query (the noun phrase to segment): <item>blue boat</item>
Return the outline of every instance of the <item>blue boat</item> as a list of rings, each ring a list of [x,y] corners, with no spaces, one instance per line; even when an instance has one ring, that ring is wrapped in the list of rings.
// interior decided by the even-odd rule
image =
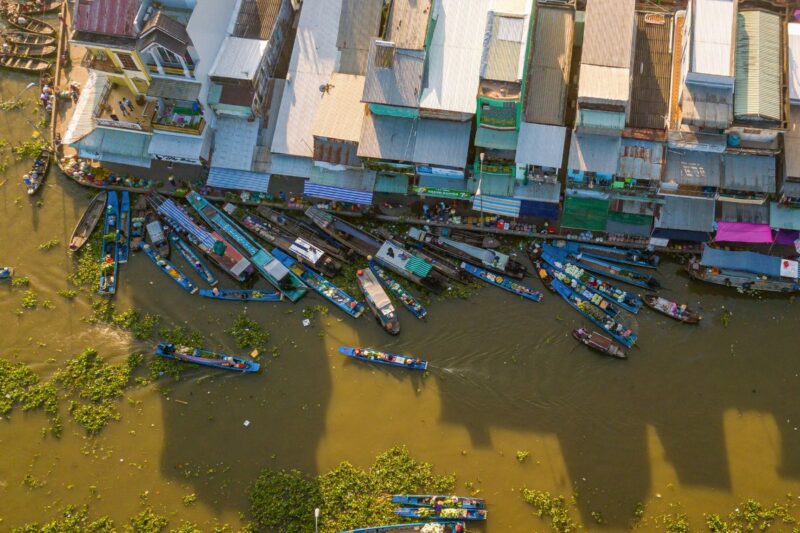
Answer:
[[[548,274],[549,278],[558,280],[570,287],[614,319],[623,319],[622,308],[617,306],[601,294],[591,290],[588,286],[572,278],[562,271],[554,268],[545,262],[542,266]]]
[[[276,288],[283,292],[290,301],[296,302],[306,294],[307,288],[299,277],[288,269],[278,260],[261,246],[231,219],[220,210],[196,192],[191,192],[185,197],[190,204],[206,222],[216,229],[225,233],[244,251],[260,274]]]
[[[480,268],[468,263],[464,262],[460,265],[464,271],[485,282],[527,299],[537,302],[541,300],[542,296],[541,292],[532,289],[506,276],[499,274]]]
[[[256,362],[237,357],[227,355],[223,353],[209,351],[197,348],[193,349],[182,346],[176,346],[174,343],[162,342],[155,347],[155,354],[161,357],[172,359],[220,369],[248,373],[258,372],[260,369],[260,364]]]
[[[582,268],[563,257],[555,256],[546,253],[542,253],[541,260],[570,277],[583,284],[592,291],[611,301],[630,312],[634,313],[638,313],[643,304],[642,300],[636,295],[611,284],[606,281],[594,276]]]
[[[263,301],[274,302],[282,300],[282,292],[274,290],[263,291],[265,290],[239,289],[219,289],[215,287],[214,289],[200,289],[199,295],[207,298],[234,301]]]
[[[652,276],[589,256],[581,253],[574,254],[567,251],[563,251],[557,247],[545,244],[543,247],[544,253],[568,259],[574,262],[586,270],[593,272],[602,276],[629,284],[635,286],[653,290],[660,288],[660,283]]]
[[[158,268],[175,282],[188,293],[193,294],[198,291],[198,287],[172,263],[161,256],[155,248],[148,244],[143,244],[142,249],[145,253]]]
[[[576,254],[581,253],[587,256],[618,264],[654,269],[658,267],[661,258],[648,250],[622,248],[592,243],[571,241],[555,241],[552,245],[567,252]]]
[[[487,516],[487,511],[483,509],[446,508],[410,507],[403,507],[399,508],[395,508],[393,512],[399,516],[409,518],[435,520],[455,520],[478,521],[486,520]]]
[[[403,506],[420,507],[435,507],[437,504],[451,508],[477,509],[481,509],[485,508],[485,501],[481,498],[477,498],[445,495],[392,495],[392,503],[398,504]]]
[[[208,266],[192,248],[189,244],[180,237],[176,231],[170,233],[169,238],[174,247],[195,272],[200,275],[202,280],[212,287],[216,285],[218,281],[216,277]]]
[[[387,271],[373,261],[369,261],[369,267],[383,286],[394,296],[399,299],[406,309],[419,319],[424,319],[427,314],[427,310],[414,296],[395,280],[391,277]]]
[[[463,533],[466,531],[464,523],[455,521],[450,522],[442,521],[436,521],[438,522],[409,523],[360,528],[342,531],[338,533],[419,533],[425,530],[426,527],[435,526],[434,530],[438,533]]]
[[[373,363],[399,367],[416,370],[427,370],[428,362],[420,358],[415,358],[402,355],[384,352],[368,348],[339,347],[339,352],[345,355],[356,359]]]
[[[637,335],[626,326],[610,317],[584,297],[557,279],[553,279],[552,282],[553,287],[565,301],[581,314],[610,335],[616,340],[627,347],[631,347],[637,341]]]
[[[0,267],[0,280],[9,279],[13,276],[14,269],[11,267]]]
[[[349,315],[354,318],[358,318],[364,313],[365,309],[364,305],[315,271],[309,267],[301,263],[278,248],[274,248],[272,252],[275,258],[277,259],[294,274],[298,276],[302,281],[321,296]]]
[[[131,208],[130,195],[128,191],[123,191],[121,195],[121,199],[119,221],[119,231],[117,251],[117,259],[119,263],[126,263],[129,257],[130,251],[131,217]]]
[[[99,293],[110,295],[115,294],[117,285],[118,265],[117,254],[118,232],[118,196],[116,191],[109,191],[107,199],[100,256],[100,280]]]

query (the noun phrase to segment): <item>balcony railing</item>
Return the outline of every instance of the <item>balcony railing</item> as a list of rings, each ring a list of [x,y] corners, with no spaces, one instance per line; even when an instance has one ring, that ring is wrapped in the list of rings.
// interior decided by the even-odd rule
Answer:
[[[473,166],[473,172],[476,177],[479,177],[481,172],[485,174],[500,175],[514,175],[516,171],[516,166],[514,163],[498,162],[484,161],[482,168],[479,160],[475,160]]]
[[[156,116],[156,113],[154,113],[151,124],[153,129],[156,130],[167,131],[179,133],[197,135],[201,135],[205,127],[206,123],[202,117],[197,123],[185,122],[177,122],[166,119],[161,119]]]
[[[90,70],[95,70],[115,74],[121,74],[123,73],[122,69],[118,67],[109,59],[95,56],[88,51],[84,56],[81,62],[81,66]]]

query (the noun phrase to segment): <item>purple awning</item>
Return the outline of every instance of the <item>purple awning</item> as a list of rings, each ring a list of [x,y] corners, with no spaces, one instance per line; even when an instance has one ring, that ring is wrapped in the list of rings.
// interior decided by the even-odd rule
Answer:
[[[727,222],[719,221],[717,224],[717,232],[714,240],[718,242],[757,243],[772,243],[773,239],[772,230],[768,224],[760,224],[737,222]]]

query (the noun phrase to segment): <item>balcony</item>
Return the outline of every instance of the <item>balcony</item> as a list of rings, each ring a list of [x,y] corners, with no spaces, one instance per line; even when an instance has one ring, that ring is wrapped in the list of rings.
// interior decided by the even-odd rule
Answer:
[[[97,125],[107,127],[144,132],[151,132],[151,119],[154,103],[145,101],[143,105],[136,103],[137,96],[124,85],[112,83],[107,83],[102,91],[101,98],[93,113]],[[120,108],[119,104],[125,97],[133,103],[133,112],[126,108],[127,116]]]
[[[154,111],[151,118],[151,125],[154,130],[165,131],[190,135],[201,135],[205,127],[206,123],[202,115],[202,111],[196,102],[177,101],[173,102],[165,101],[167,104],[158,106]]]
[[[87,69],[92,70],[100,71],[113,74],[121,75],[124,72],[109,59],[101,56],[96,56],[90,52],[88,50],[84,55],[81,61],[81,66]]]
[[[515,175],[516,169],[516,165],[513,161],[505,160],[485,160],[481,168],[480,160],[476,158],[473,164],[473,173],[476,177],[480,175],[480,173],[494,175]]]

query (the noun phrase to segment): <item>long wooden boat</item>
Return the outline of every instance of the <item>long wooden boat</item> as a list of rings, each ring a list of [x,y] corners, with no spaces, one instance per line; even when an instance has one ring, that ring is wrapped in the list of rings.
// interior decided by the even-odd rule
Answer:
[[[256,211],[271,223],[279,227],[289,234],[295,237],[300,238],[314,245],[340,261],[349,262],[353,257],[354,253],[349,249],[343,246],[337,241],[320,229],[314,226],[266,206],[259,206]]]
[[[55,46],[56,42],[55,37],[21,31],[7,31],[2,34],[2,38],[7,42],[11,44],[26,45]]]
[[[437,533],[466,533],[465,523],[456,521],[450,522],[438,521],[436,522],[431,522],[409,523],[386,525],[353,529],[342,531],[338,533],[426,533],[429,531],[433,531]]]
[[[567,252],[576,254],[580,253],[586,256],[593,257],[613,263],[651,269],[657,268],[660,261],[660,257],[651,251],[636,249],[621,248],[593,243],[570,241],[554,241],[551,245]]]
[[[134,204],[131,215],[131,241],[130,246],[133,251],[139,250],[144,239],[146,218],[147,218],[147,199],[145,195],[139,195],[136,202]]]
[[[373,363],[406,368],[416,370],[427,370],[428,362],[418,357],[413,357],[385,352],[368,348],[339,347],[339,352],[353,358]]]
[[[498,248],[501,244],[499,240],[490,234],[482,234],[477,232],[473,232],[465,230],[459,230],[443,227],[432,228],[438,235],[478,247],[491,249]]]
[[[164,227],[158,219],[155,214],[151,212],[146,214],[145,227],[146,242],[157,250],[160,256],[168,259],[171,254],[171,248]]]
[[[627,359],[627,356],[622,348],[617,345],[610,339],[596,332],[591,332],[584,328],[580,328],[573,331],[573,337],[577,340],[591,349],[605,355],[621,359]]]
[[[50,45],[22,44],[13,44],[9,43],[9,47],[5,51],[7,54],[19,57],[34,58],[44,58],[55,54],[57,50],[56,46]]]
[[[117,242],[119,206],[117,193],[114,191],[109,191],[107,199],[107,205],[105,211],[105,215],[102,242],[100,253],[100,271],[99,290],[100,294],[113,295],[116,291],[118,279]]]
[[[616,340],[622,344],[628,347],[632,346],[637,340],[637,334],[623,324],[615,320],[570,287],[555,278],[552,282],[554,288],[563,299],[578,312],[610,335]]]
[[[373,260],[384,267],[430,291],[438,293],[445,289],[448,284],[446,279],[440,274],[434,270],[432,264],[418,257],[405,249],[402,245],[395,241],[387,240],[381,244],[374,256],[368,256],[367,260]]]
[[[232,215],[247,229],[270,245],[278,248],[290,255],[300,262],[310,266],[328,277],[334,277],[340,270],[341,264],[323,250],[299,237],[289,236],[267,221],[251,213],[245,211],[232,204],[226,204],[222,209]]]
[[[684,304],[678,304],[657,295],[648,294],[643,297],[645,304],[650,308],[675,320],[689,324],[698,324],[702,318],[698,313],[689,308]]]
[[[419,319],[424,319],[427,315],[427,310],[416,298],[399,283],[389,275],[388,271],[373,261],[369,261],[369,267],[386,290],[400,301],[406,309]]]
[[[127,263],[130,253],[131,212],[130,193],[127,191],[123,191],[120,205],[119,234],[117,254],[118,263]]]
[[[686,267],[687,272],[692,279],[743,290],[788,293],[800,292],[800,285],[796,276],[797,263],[795,261],[753,252],[719,250],[706,245],[700,259],[695,258],[691,259]]]
[[[0,267],[0,280],[11,279],[15,270],[11,267],[3,266],[4,267]]]
[[[542,253],[541,258],[543,262],[548,264],[567,275],[571,278],[583,284],[593,292],[597,293],[628,311],[635,314],[639,312],[643,304],[642,300],[636,295],[613,285],[606,281],[591,274],[579,266],[562,257],[551,255],[547,253]]]
[[[69,250],[74,252],[80,249],[88,240],[103,215],[105,209],[107,193],[104,191],[99,193],[94,197],[76,225],[72,233],[69,246]]]
[[[182,346],[176,346],[174,343],[162,342],[156,346],[155,354],[161,357],[172,359],[220,369],[248,373],[253,373],[260,371],[260,363],[218,352],[195,348],[193,349]]]
[[[9,25],[18,29],[26,32],[49,36],[56,36],[56,29],[51,25],[37,18],[35,18],[26,13],[11,12],[7,14],[5,20]]]
[[[618,320],[624,318],[622,308],[617,306],[603,295],[592,290],[584,284],[561,271],[546,264],[541,265],[546,271],[552,285],[552,280],[556,279],[568,286],[581,295],[611,317]]]
[[[199,295],[203,297],[214,299],[234,301],[265,301],[274,302],[282,300],[282,293],[276,290],[230,289],[220,289],[216,288],[210,289],[200,289]]]
[[[51,153],[49,149],[46,148],[41,150],[31,167],[31,169],[23,178],[23,182],[27,187],[27,191],[28,195],[34,195],[40,188],[47,176],[49,170],[51,158]]]
[[[384,330],[393,335],[399,334],[400,330],[400,323],[395,309],[391,301],[378,280],[371,270],[358,269],[356,277],[359,287],[364,295],[367,303],[374,315],[376,319]]]
[[[208,266],[186,241],[183,240],[176,231],[170,233],[169,238],[173,246],[190,266],[201,278],[204,282],[213,287],[219,282],[211,269]]]
[[[177,231],[206,257],[237,281],[244,282],[255,270],[251,262],[247,259],[219,233],[213,230],[209,231],[206,227],[195,220],[172,200],[153,193],[150,197],[150,203],[172,228]]]
[[[469,280],[470,276],[463,271],[460,267],[460,261],[456,260],[447,254],[439,253],[430,249],[426,249],[421,242],[407,238],[404,241],[407,247],[413,250],[415,255],[430,263],[437,272],[450,279],[458,282],[463,283]]]
[[[529,300],[537,302],[541,300],[542,294],[538,291],[532,289],[518,282],[502,275],[476,266],[469,263],[463,262],[461,266],[465,271],[480,280],[517,295]]]
[[[474,264],[479,263],[481,267],[508,276],[521,280],[527,272],[526,267],[506,254],[477,247],[428,233],[417,228],[411,227],[408,232],[409,237],[423,243],[434,251],[449,255],[461,261]]]
[[[407,518],[438,520],[450,520],[481,521],[486,520],[488,512],[484,509],[445,508],[435,509],[424,507],[399,507],[392,511],[399,516]]]
[[[553,246],[545,244],[543,247],[545,253],[552,255],[564,257],[569,259],[588,271],[593,272],[602,276],[629,284],[635,286],[650,289],[656,289],[660,288],[660,283],[652,276],[618,265],[579,253],[575,254],[567,252],[566,253]]]
[[[365,309],[364,305],[328,280],[309,267],[301,263],[278,248],[274,248],[272,252],[275,258],[279,260],[287,268],[296,275],[309,287],[342,311],[354,318],[358,318],[363,314]]]
[[[21,12],[40,14],[49,13],[58,10],[62,7],[64,0],[29,0],[17,3]]]
[[[344,246],[365,257],[373,256],[377,252],[383,242],[366,231],[362,230],[327,212],[314,207],[310,207],[305,211],[306,216],[312,220],[315,225]]]
[[[485,500],[481,498],[465,497],[450,495],[393,495],[391,502],[402,506],[421,507],[434,507],[438,505],[451,508],[476,509],[483,509],[486,507]]]
[[[300,278],[288,269],[270,253],[261,246],[232,220],[221,211],[196,192],[190,192],[186,198],[189,203],[208,224],[229,236],[249,258],[253,265],[266,280],[270,282],[273,286],[285,294],[290,301],[295,302],[306,294],[307,288]]]
[[[155,265],[165,274],[183,289],[190,294],[194,294],[198,291],[198,287],[192,282],[190,278],[181,271],[171,262],[159,255],[158,251],[153,247],[148,244],[143,244],[142,249]]]

